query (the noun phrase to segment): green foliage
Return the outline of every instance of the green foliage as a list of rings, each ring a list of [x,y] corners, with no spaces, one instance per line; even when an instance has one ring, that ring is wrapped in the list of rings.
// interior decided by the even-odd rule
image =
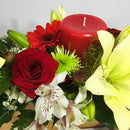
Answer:
[[[22,111],[27,105],[27,103],[22,103],[24,104],[17,104],[18,108],[17,106],[17,111]]]
[[[5,38],[0,38],[0,56],[2,56],[3,57],[6,52],[10,52],[8,51],[15,46],[13,42],[10,38],[4,37]]]
[[[115,123],[113,114],[111,110],[107,107],[102,96],[94,96],[94,99],[96,108],[95,111],[96,109],[95,119],[101,123],[102,124],[109,128],[110,130],[114,130]]]
[[[4,92],[9,88],[12,86],[14,85],[11,83],[11,75],[12,77],[11,71],[12,73],[12,68],[10,67],[3,67],[0,71],[0,95],[4,93],[2,92]]]
[[[55,52],[56,46],[48,46],[46,50],[50,55],[52,53],[50,52]]]
[[[88,122],[91,123],[95,117],[95,105],[93,99],[89,104],[81,108],[81,112],[88,117],[89,117]]]
[[[20,115],[18,117],[20,118],[14,122],[13,121],[13,125],[11,129],[12,130],[17,127],[18,127],[18,130],[22,130],[31,124],[34,119],[33,117],[35,116],[35,112],[33,110],[29,110],[25,109],[27,110],[22,110]]]
[[[47,126],[49,122],[50,121],[47,121],[42,124],[45,126]]]
[[[54,116],[53,121],[53,125],[55,125],[55,123],[60,119]]]
[[[8,111],[4,106],[3,108],[3,104],[2,104],[4,100],[6,100],[4,97],[4,95],[1,95],[0,98],[0,128],[4,122],[5,123],[6,123],[10,121],[12,117],[12,116],[14,113],[13,109],[12,111]]]
[[[85,78],[89,78],[94,72],[99,65],[100,63],[101,57],[103,52],[102,47],[98,40],[99,39],[92,38],[94,39],[92,39],[87,52],[84,53],[83,66],[84,66],[83,71],[87,77]]]
[[[79,88],[78,90],[79,86],[75,84],[70,80],[69,81],[69,76],[68,78],[67,76],[68,80],[67,82],[60,83],[59,85],[64,92],[65,96],[70,100],[74,100],[77,94],[78,94],[78,92]]]
[[[82,64],[83,68],[82,68],[78,71],[74,73],[73,72],[72,78],[75,84],[77,84],[83,86],[88,78],[93,74],[96,69],[100,64],[101,58],[103,52],[102,47],[98,40],[95,38],[93,38],[89,46],[88,51],[83,53],[82,62]]]

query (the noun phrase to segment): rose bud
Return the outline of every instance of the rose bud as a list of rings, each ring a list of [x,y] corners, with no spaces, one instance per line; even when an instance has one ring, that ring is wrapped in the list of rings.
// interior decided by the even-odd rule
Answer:
[[[118,36],[121,31],[117,29],[113,28],[108,28],[108,31],[113,34],[114,37],[116,38]]]
[[[29,42],[26,40],[28,39],[27,36],[19,32],[12,30],[8,30],[7,33],[9,37],[13,42],[19,46],[19,47],[24,48],[24,47],[29,48]]]
[[[13,62],[15,58],[15,54],[12,52],[7,52],[6,54],[5,52],[4,58],[6,61],[6,63],[13,63]]]
[[[85,73],[81,70],[76,72],[75,72],[72,77],[73,77],[74,82],[80,84],[84,84],[84,83],[86,79]]]

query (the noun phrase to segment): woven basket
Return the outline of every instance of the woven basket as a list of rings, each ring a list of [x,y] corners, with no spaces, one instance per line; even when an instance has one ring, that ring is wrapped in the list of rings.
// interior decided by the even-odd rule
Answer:
[[[2,128],[1,126],[0,130],[10,130],[11,127],[13,122],[17,120],[19,118],[17,116],[21,113],[18,111],[16,111],[13,116],[11,121],[2,125]],[[100,127],[104,125],[101,125],[98,121],[94,120],[91,124],[87,122],[86,122],[82,125],[79,126],[79,128],[84,129],[82,128],[87,128]],[[50,121],[47,127],[48,127],[48,130],[59,130],[57,128],[52,126],[52,123],[54,123]],[[26,108],[27,109],[34,109],[34,105],[31,103],[30,102]]]

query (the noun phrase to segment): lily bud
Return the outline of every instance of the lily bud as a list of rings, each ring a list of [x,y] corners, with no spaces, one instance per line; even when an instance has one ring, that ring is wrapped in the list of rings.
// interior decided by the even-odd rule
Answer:
[[[65,12],[62,6],[59,7],[59,12],[52,10],[51,11],[50,21],[51,23],[55,20],[60,21],[62,21],[66,16]]]
[[[5,62],[5,59],[1,57],[0,58],[0,67],[1,69],[4,64]]]
[[[125,38],[127,38],[128,35],[130,35],[130,26],[126,26],[120,33],[116,39],[116,43],[118,44],[122,42]]]
[[[9,37],[13,42],[19,46],[19,47],[24,48],[24,47],[29,48],[29,42],[26,40],[29,38],[25,37],[27,36],[19,32],[12,30],[8,30],[7,33]]]
[[[88,117],[89,117],[88,121],[91,123],[95,116],[95,106],[94,101],[92,101],[86,106],[82,107],[81,111],[82,113],[83,114]]]

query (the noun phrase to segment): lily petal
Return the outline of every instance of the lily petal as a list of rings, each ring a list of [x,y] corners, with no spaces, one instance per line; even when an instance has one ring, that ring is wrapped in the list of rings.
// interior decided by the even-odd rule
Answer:
[[[114,87],[106,81],[106,80],[104,76],[103,67],[101,66],[99,66],[92,76],[86,81],[85,86],[88,88],[86,89],[90,91],[94,94],[97,95],[104,95],[113,96],[115,95],[114,91]]]
[[[119,90],[115,93],[118,93],[116,95],[117,99],[122,103],[120,104],[125,104],[123,105],[130,109],[130,99],[129,101],[130,97],[130,91],[124,92],[123,90]]]
[[[114,97],[104,96],[105,103],[110,107],[114,114],[115,120],[117,124],[117,126],[118,126],[120,130],[129,130],[130,128],[130,110],[129,110],[122,104]],[[127,100],[129,100],[128,98]]]
[[[102,31],[99,31],[97,32],[99,40],[101,44],[103,49],[103,53],[101,61],[104,65],[107,61],[109,59],[107,58],[111,55],[110,54],[112,51],[114,44],[115,39],[114,38],[112,34],[106,31],[100,30]]]
[[[128,35],[127,38],[124,39],[121,43],[117,45],[111,54],[111,55],[108,61],[108,67],[110,71],[110,76],[109,76],[111,80],[124,76],[130,73],[130,57],[129,59],[130,53],[130,35]]]
[[[5,61],[5,59],[1,57],[0,58],[0,68],[4,65]]]
[[[118,79],[114,79],[113,81],[113,85],[118,89],[128,92],[130,92],[130,74],[127,75],[123,76],[125,77],[119,77]]]

